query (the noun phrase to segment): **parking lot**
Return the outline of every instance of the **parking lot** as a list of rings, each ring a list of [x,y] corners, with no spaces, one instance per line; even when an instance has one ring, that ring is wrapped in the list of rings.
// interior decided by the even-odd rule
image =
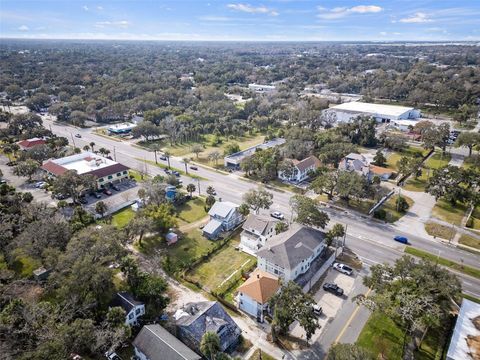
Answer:
[[[355,282],[357,279],[357,273],[355,272],[350,276],[341,273],[330,267],[322,284],[329,283],[335,283],[344,291],[344,295],[340,297],[326,291],[321,287],[313,296],[316,302],[322,309],[322,313],[318,318],[320,327],[312,337],[310,341],[315,342],[320,336],[328,324],[333,320],[345,301],[350,301],[349,297],[354,287]],[[291,333],[294,337],[305,339],[306,337],[304,331],[296,321],[290,326]]]
[[[116,184],[119,189],[119,191],[109,188],[111,195],[109,196],[102,192],[97,192],[101,197],[97,199],[97,198],[91,195],[86,195],[85,198],[88,202],[84,206],[85,208],[95,214],[95,206],[98,201],[103,201],[107,206],[107,208],[111,210],[120,207],[122,204],[130,202],[139,197],[137,195],[139,187],[136,181],[132,180],[126,180]]]

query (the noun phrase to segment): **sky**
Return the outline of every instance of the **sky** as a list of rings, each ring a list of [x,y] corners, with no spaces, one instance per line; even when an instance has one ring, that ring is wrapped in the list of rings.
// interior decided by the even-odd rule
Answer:
[[[147,40],[270,41],[480,41],[480,0],[418,0],[324,1],[302,0],[227,1],[177,0],[173,1],[151,0],[107,0],[99,1],[61,0],[0,0],[0,38],[102,39]]]

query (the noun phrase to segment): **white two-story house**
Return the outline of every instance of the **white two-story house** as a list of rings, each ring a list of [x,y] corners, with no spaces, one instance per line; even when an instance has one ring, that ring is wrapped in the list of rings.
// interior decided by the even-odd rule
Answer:
[[[113,307],[119,306],[125,310],[126,314],[125,320],[125,324],[131,326],[138,325],[139,318],[145,314],[145,305],[141,302],[134,299],[132,295],[126,292],[118,292],[115,297],[111,305]]]
[[[244,217],[239,213],[238,209],[239,205],[226,201],[217,201],[212,207],[209,211],[210,220],[203,229],[203,235],[210,239],[217,239],[222,231],[229,231],[235,228],[243,221]]]
[[[243,230],[240,236],[240,244],[239,246],[241,250],[252,255],[256,255],[256,253],[261,247],[265,245],[268,239],[275,235],[275,225],[279,222],[276,220],[256,215],[250,214],[242,227]]]
[[[305,180],[309,177],[310,172],[314,171],[320,167],[321,163],[319,159],[312,155],[300,161],[296,160],[291,160],[294,166],[293,170],[291,174],[287,174],[281,171],[279,172],[278,177],[282,180],[297,183],[299,183]]]
[[[327,247],[325,241],[325,233],[319,230],[307,227],[297,224],[293,224],[286,232],[276,235],[268,241],[267,245],[261,248],[257,253],[258,268],[276,276],[282,278],[286,281],[294,280],[299,276],[307,272],[310,268],[311,264],[323,251]]]

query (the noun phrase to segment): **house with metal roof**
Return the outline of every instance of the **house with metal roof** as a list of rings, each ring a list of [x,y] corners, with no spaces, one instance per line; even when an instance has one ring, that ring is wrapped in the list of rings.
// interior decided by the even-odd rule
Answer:
[[[461,307],[458,315],[453,333],[448,350],[446,360],[473,360],[480,359],[480,305],[467,299],[463,299]]]
[[[272,148],[283,145],[287,141],[283,138],[276,138],[265,142],[261,144],[256,145],[246,149],[229,155],[224,157],[224,166],[226,167],[238,169],[243,161],[247,158],[253,155],[256,151],[260,150],[264,150]]]
[[[288,174],[283,171],[279,171],[278,177],[282,180],[297,183],[299,183],[307,179],[308,179],[310,172],[314,171],[320,167],[321,163],[319,159],[313,155],[312,155],[300,161],[295,159],[291,160],[293,164],[294,168],[292,172]]]
[[[33,148],[37,146],[46,144],[46,140],[42,138],[31,138],[29,139],[22,140],[18,142],[17,143],[21,150],[28,150]]]
[[[307,272],[313,262],[324,250],[327,246],[325,241],[326,235],[324,232],[298,224],[292,224],[288,230],[275,236],[267,242],[266,246],[262,247],[257,253],[258,268],[261,270],[282,278],[286,281],[294,280],[301,275]]]
[[[238,289],[238,308],[259,320],[257,321],[263,322],[264,316],[270,312],[270,309],[268,303],[272,296],[277,293],[280,288],[279,278],[274,275],[258,269],[254,270],[250,276]]]
[[[278,222],[277,220],[254,214],[249,214],[246,221],[242,226],[243,231],[240,235],[240,242],[239,246],[241,250],[255,256],[257,251],[266,244],[267,240],[275,235],[275,227]]]
[[[126,314],[125,320],[125,324],[130,326],[134,325],[138,325],[139,318],[145,314],[145,304],[133,298],[131,294],[127,292],[117,292],[110,306],[113,307],[120,307],[124,309]]]
[[[240,224],[243,220],[243,216],[238,212],[239,205],[226,201],[216,201],[208,213],[210,217],[210,221],[206,224],[202,230],[204,236],[210,239],[217,239],[222,232],[232,230]]]
[[[208,332],[212,332],[218,335],[220,342],[220,351],[225,352],[233,351],[237,344],[241,334],[241,330],[238,326],[218,302],[208,301],[202,302],[190,303],[182,308],[177,310],[174,316],[179,337],[183,342],[196,351],[200,351],[200,345],[203,335]]]
[[[140,360],[200,360],[201,357],[161,326],[157,324],[153,324],[144,326],[133,342],[135,354]]]
[[[96,178],[98,187],[102,188],[109,184],[118,182],[124,179],[128,178],[128,167],[115,161],[89,151],[57,159],[52,159],[45,161],[41,167],[49,176],[55,177],[60,176],[69,170],[75,170],[80,175],[87,174],[92,175]]]

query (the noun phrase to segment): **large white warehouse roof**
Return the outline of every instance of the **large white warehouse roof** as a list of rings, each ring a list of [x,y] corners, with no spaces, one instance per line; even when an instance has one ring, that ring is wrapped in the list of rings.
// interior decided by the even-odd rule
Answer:
[[[411,107],[400,106],[394,105],[389,105],[368,103],[353,101],[355,102],[348,102],[331,107],[330,109],[342,111],[356,112],[361,113],[378,114],[395,117],[398,117],[414,109]]]

